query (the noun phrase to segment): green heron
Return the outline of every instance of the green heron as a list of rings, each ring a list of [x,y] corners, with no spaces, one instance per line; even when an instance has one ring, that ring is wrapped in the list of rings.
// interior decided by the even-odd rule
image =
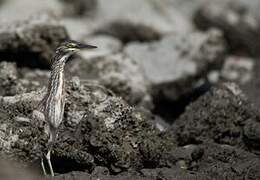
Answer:
[[[48,89],[46,94],[38,106],[38,110],[43,113],[47,126],[47,131],[49,136],[48,147],[48,151],[45,156],[47,160],[50,172],[53,177],[54,174],[51,162],[51,150],[53,142],[55,142],[57,135],[58,129],[63,119],[65,101],[64,72],[64,68],[65,64],[70,56],[76,52],[83,49],[93,49],[98,47],[80,43],[75,41],[70,40],[62,43],[56,50],[55,54],[53,58],[51,69],[51,74],[49,80]],[[46,175],[46,171],[42,157],[41,165],[43,169],[44,174]]]

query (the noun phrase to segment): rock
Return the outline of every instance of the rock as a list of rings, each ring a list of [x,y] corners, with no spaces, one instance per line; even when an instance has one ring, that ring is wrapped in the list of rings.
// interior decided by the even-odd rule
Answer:
[[[175,163],[178,158],[172,152],[176,148],[169,133],[159,131],[153,122],[140,112],[126,104],[127,103],[120,98],[112,95],[104,88],[93,87],[83,82],[75,83],[75,81],[67,84],[66,89],[67,93],[64,119],[60,127],[57,142],[53,144],[52,161],[56,173],[64,173],[77,170],[90,170],[94,168],[96,164],[106,167],[113,173],[117,173],[131,169],[136,169],[153,166],[154,167],[163,166]],[[0,119],[2,127],[2,133],[0,137],[2,153],[5,157],[14,159],[26,165],[38,162],[39,158],[46,152],[46,144],[49,136],[44,131],[45,122],[32,115],[32,111],[35,110],[39,101],[43,96],[44,88],[43,90],[10,97],[0,97]]]
[[[82,149],[77,151],[85,151],[93,155],[97,164],[108,167],[112,172],[117,173],[132,168],[139,168],[139,166],[145,166],[145,162],[148,161],[155,166],[165,163],[165,159],[170,155],[164,152],[171,151],[174,147],[174,145],[166,134],[160,132],[149,120],[136,110],[128,105],[119,98],[112,96],[97,95],[99,91],[93,94],[96,95],[94,103],[87,99],[86,93],[88,93],[87,89],[84,90],[84,82],[82,85],[74,87],[76,89],[68,89],[68,94],[74,93],[74,101],[68,101],[66,108],[66,112],[81,112],[85,112],[85,116],[82,116],[82,119],[78,125],[77,132],[81,135],[77,138],[77,144],[81,144],[78,141],[84,142],[88,143],[84,145],[82,143],[78,148],[82,145]],[[60,151],[64,151],[61,142],[69,141],[61,134],[62,139],[59,144]],[[75,125],[75,122],[67,122],[68,125]],[[64,115],[69,118],[69,115]],[[160,156],[165,154],[165,157]],[[85,148],[89,146],[88,150]],[[142,161],[140,158],[142,156]]]
[[[87,59],[83,59],[78,61],[74,61],[72,65],[68,65],[67,67],[71,67],[67,71],[69,75],[77,75],[82,79],[91,82],[95,81],[103,85],[125,100],[131,105],[141,106],[150,109],[152,108],[152,101],[150,95],[150,88],[149,84],[141,72],[136,62],[127,56],[120,54],[113,54],[115,55],[102,56],[94,58]],[[97,55],[92,56],[98,56]]]
[[[0,65],[0,95],[3,96],[14,95],[20,92],[24,92],[24,88],[22,86],[18,81],[18,77],[16,66],[14,63],[1,62]]]
[[[254,65],[252,74],[252,78],[247,83],[243,84],[242,84],[241,88],[248,98],[258,109],[259,111],[260,103],[260,98],[259,94],[260,88],[259,90],[260,76],[260,70],[259,72],[260,65],[259,58],[255,58],[257,59],[254,59]]]
[[[48,84],[48,80],[50,75],[50,71],[49,70],[37,69],[33,69],[26,67],[20,67],[19,66],[18,71],[20,77],[19,78],[23,83],[24,81],[23,85],[28,89],[27,92],[34,91],[38,89],[39,89],[39,87],[47,86]],[[28,83],[26,86],[26,82],[29,82],[29,86]],[[36,85],[37,83],[37,87]]]
[[[96,12],[94,11],[96,10],[98,5],[98,1],[96,0],[78,0],[71,2],[73,1],[67,0],[58,0],[64,4],[64,9],[63,11],[65,15],[72,16],[81,16],[87,14],[87,15],[91,15]]]
[[[176,32],[186,32],[192,30],[191,25],[178,11],[174,11],[170,8],[163,2],[152,1],[142,0],[131,0],[133,1],[123,0],[119,1],[115,0],[108,1],[104,0],[99,0],[99,10],[94,20],[96,24],[95,25],[95,32],[99,34],[108,34],[119,38],[125,43],[132,41],[146,41],[157,40],[163,35]]]
[[[196,168],[199,173],[208,175],[212,179],[227,179],[234,180],[255,179],[259,179],[260,175],[259,171],[260,163],[259,159],[256,155],[234,147],[227,145],[205,144],[201,147],[204,149],[204,154],[200,160],[199,159],[198,167]]]
[[[1,106],[0,111],[1,133],[0,137],[1,145],[1,154],[5,159],[12,160],[16,160],[24,165],[25,162],[32,162],[36,160],[41,156],[47,139],[47,135],[43,136],[44,132],[44,123],[37,120],[33,120],[28,116],[36,106],[36,104],[42,97],[42,91],[37,92],[25,93],[24,94],[13,96],[0,97]],[[17,117],[22,118],[29,118],[30,122],[21,121],[17,121]]]
[[[178,142],[180,145],[191,144],[196,144],[206,142],[213,142],[221,144],[226,144],[246,149],[246,147],[243,136],[243,128],[247,122],[251,120],[255,120],[259,118],[259,114],[251,104],[247,100],[239,88],[235,84],[231,83],[232,84],[227,83],[214,87],[207,93],[201,97],[196,101],[187,107],[185,112],[174,122],[172,131],[176,137]]]
[[[135,172],[131,172],[121,173],[117,175],[101,176],[96,176],[90,175],[86,173],[80,172],[74,172],[57,176],[52,179],[57,180],[79,180],[83,179],[85,180],[87,179],[96,180],[100,179],[105,180],[130,180],[134,179],[139,180],[155,180],[160,179],[173,180],[171,179],[177,180],[190,179],[211,180],[210,176],[208,176],[194,172],[187,172],[187,171],[176,168],[158,168],[154,169],[145,169],[141,170],[141,173]]]
[[[242,85],[250,82],[253,76],[253,68],[255,63],[254,59],[245,57],[231,56],[226,59],[222,70],[221,71],[221,77],[223,80],[235,82]]]
[[[259,132],[260,125],[260,121],[258,118],[258,121],[251,120],[247,122],[243,129],[244,131],[244,135],[245,141],[249,148],[253,150],[255,153],[259,154],[260,152],[260,130]]]
[[[224,2],[220,3],[212,2],[205,3],[197,12],[194,18],[196,23],[198,27],[202,29],[206,29],[214,27],[221,29],[224,33],[224,34],[232,51],[236,50],[241,51],[241,49],[253,55],[259,55],[260,41],[260,26],[259,22],[255,16],[244,6],[239,3],[233,1]]]
[[[257,0],[253,0],[249,1],[245,0],[239,0],[242,2],[240,3],[246,6],[246,7],[250,9],[250,11],[256,15],[258,20],[259,20],[260,16],[260,14],[258,10],[258,6],[259,8],[260,2]]]
[[[37,16],[32,17],[23,21],[19,21],[15,23],[2,23],[0,27],[0,59],[8,61],[15,61],[18,66],[26,66],[42,68],[46,68],[50,67],[51,62],[51,58],[57,45],[61,42],[68,38],[67,32],[64,27],[57,22],[54,18],[47,14],[42,14]]]
[[[81,179],[88,179],[117,180],[129,180],[133,179],[142,180],[153,180],[164,179],[169,180],[198,179],[202,180],[219,179],[242,180],[246,178],[249,179],[259,179],[259,170],[260,162],[257,156],[248,152],[236,148],[231,146],[226,145],[210,144],[205,144],[200,146],[201,149],[204,149],[205,153],[197,160],[193,167],[188,170],[181,169],[175,166],[170,168],[165,167],[150,169],[143,169],[137,172],[136,171],[132,171],[121,173],[117,175],[98,175],[90,174],[79,172],[74,172],[54,177],[54,179]]]
[[[49,180],[96,180],[98,179],[93,179],[88,173],[82,172],[73,172],[65,174],[64,174],[52,177],[46,178]]]
[[[35,73],[38,71],[37,69],[34,73],[34,70],[28,70],[27,68],[26,73],[29,74],[33,74],[34,76],[30,78],[24,77],[20,74],[22,74],[22,70],[21,69],[17,69],[17,67],[15,63],[8,62],[2,61],[4,62],[0,62],[0,87],[1,87],[0,91],[0,95],[3,96],[12,96],[32,91],[40,89],[43,83],[39,83],[40,79],[42,78]]]
[[[198,83],[200,78],[205,78],[205,74],[206,74],[213,69],[221,66],[224,60],[225,48],[221,32],[216,30],[212,30],[204,34],[196,32],[184,35],[178,34],[164,37],[161,41],[150,43],[131,43],[125,47],[125,52],[128,56],[136,61],[141,68],[147,78],[151,83],[155,96],[162,98],[162,97],[166,97],[166,99],[175,100],[179,99],[192,90]]]
[[[76,40],[80,42],[84,39],[85,36],[93,33],[93,28],[91,24],[91,22],[86,22],[83,20],[78,18],[66,17],[61,19],[60,22],[66,29],[68,32],[70,38],[71,36],[71,39]],[[91,21],[90,19],[89,21]]]
[[[0,19],[9,22],[17,21],[18,20],[22,20],[31,16],[33,16],[36,14],[50,12],[58,16],[62,14],[62,8],[61,4],[57,1],[50,0],[42,1],[29,0],[23,1],[12,0],[10,1],[2,0],[3,2],[0,7],[1,8],[0,15]]]
[[[88,36],[84,38],[83,42],[84,42],[87,44],[92,44],[98,47],[99,48],[95,51],[82,51],[81,54],[85,59],[89,59],[97,57],[104,57],[109,55],[118,53],[122,50],[123,46],[120,40],[111,36],[103,35],[95,35],[93,36]]]

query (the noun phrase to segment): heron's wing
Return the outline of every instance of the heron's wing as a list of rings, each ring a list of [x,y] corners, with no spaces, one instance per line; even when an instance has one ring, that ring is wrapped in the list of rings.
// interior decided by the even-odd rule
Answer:
[[[37,106],[36,110],[40,111],[41,112],[45,111],[44,110],[47,99],[47,96],[45,96],[40,102]]]

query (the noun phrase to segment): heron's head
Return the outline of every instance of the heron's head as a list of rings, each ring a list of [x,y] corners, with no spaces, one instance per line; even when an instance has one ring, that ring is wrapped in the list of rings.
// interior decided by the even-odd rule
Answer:
[[[93,45],[84,44],[73,40],[70,40],[66,41],[62,43],[57,47],[56,52],[57,53],[65,56],[70,55],[71,55],[76,52],[82,50],[89,50],[97,48],[96,46],[91,46]]]

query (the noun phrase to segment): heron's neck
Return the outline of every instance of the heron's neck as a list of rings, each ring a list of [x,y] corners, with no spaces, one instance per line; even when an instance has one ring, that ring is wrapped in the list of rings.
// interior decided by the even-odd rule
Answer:
[[[66,59],[70,56],[68,55],[62,55],[56,54],[53,60],[53,63],[51,69],[51,73],[49,83],[49,88],[48,86],[49,93],[54,93],[58,92],[59,88],[63,88],[64,82],[64,70]]]

